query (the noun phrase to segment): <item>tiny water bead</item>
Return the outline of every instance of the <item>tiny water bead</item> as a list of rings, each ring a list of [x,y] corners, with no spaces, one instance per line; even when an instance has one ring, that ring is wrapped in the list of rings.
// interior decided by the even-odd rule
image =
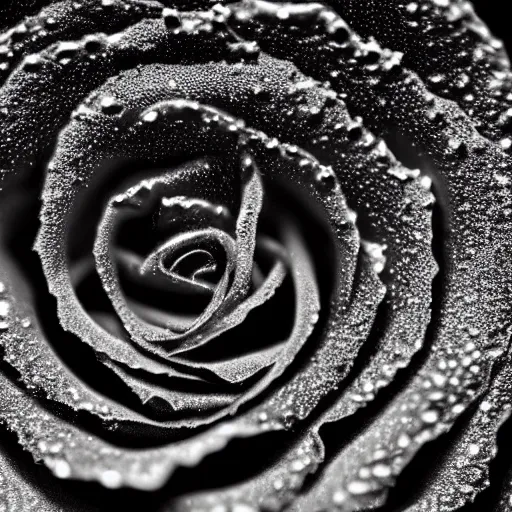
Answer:
[[[94,37],[90,37],[84,40],[83,47],[90,56],[94,56],[102,52],[105,48],[104,40],[102,38]]]
[[[181,20],[180,13],[175,9],[167,8],[162,9],[162,16],[164,20],[166,26],[170,29],[175,29],[181,26]]]
[[[321,166],[319,170],[316,173],[315,178],[318,183],[323,187],[327,189],[331,189],[335,187],[336,183],[336,178],[333,171],[330,167]]]
[[[146,113],[141,117],[141,120],[146,123],[151,123],[157,120],[158,116],[158,112],[156,111],[150,111]]]
[[[3,318],[7,317],[9,314],[11,307],[9,302],[5,300],[0,300],[0,317]]]
[[[106,470],[101,474],[100,479],[101,483],[106,487],[110,489],[115,489],[121,487],[122,483],[122,475],[115,470]]]
[[[52,462],[53,468],[53,470],[55,474],[58,478],[64,478],[62,479],[69,478],[71,475],[71,469],[69,465],[66,460],[60,459],[56,459]]]
[[[77,56],[81,49],[80,44],[73,42],[61,42],[57,47],[54,53],[57,60],[62,64],[66,64],[70,62],[75,56]]]
[[[114,115],[119,114],[123,111],[123,107],[121,103],[115,98],[110,96],[105,96],[107,97],[102,98],[100,102],[100,107],[103,112],[108,115]]]
[[[43,63],[43,62],[40,56],[33,54],[35,55],[30,55],[26,57],[23,64],[25,68],[28,71],[36,72],[39,71]]]

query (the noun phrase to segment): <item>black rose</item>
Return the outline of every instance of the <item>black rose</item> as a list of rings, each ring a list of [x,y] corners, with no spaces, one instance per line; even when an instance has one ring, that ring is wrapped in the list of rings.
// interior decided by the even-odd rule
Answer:
[[[454,0],[352,0],[285,4],[254,0],[212,5],[208,0],[165,2],[138,0],[66,0],[2,5],[4,29],[0,39],[1,210],[0,343],[3,349],[0,416],[5,427],[1,485],[7,510],[159,510],[176,511],[458,510],[489,486],[489,465],[496,451],[496,435],[510,408],[511,216],[512,81],[508,56],[466,2]],[[480,502],[504,511],[509,497],[499,478]]]

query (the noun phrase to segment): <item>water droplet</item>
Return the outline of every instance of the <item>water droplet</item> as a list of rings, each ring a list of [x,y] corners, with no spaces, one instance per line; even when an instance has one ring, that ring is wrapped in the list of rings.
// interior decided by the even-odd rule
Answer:
[[[9,302],[4,300],[0,300],[0,318],[4,318],[7,317],[10,311],[10,304]]]
[[[181,27],[181,21],[179,13],[176,9],[164,8],[162,12],[162,16],[165,24],[168,29],[175,29]]]
[[[457,415],[461,413],[465,410],[465,407],[461,404],[457,404],[452,407],[452,412]]]
[[[47,452],[48,448],[47,442],[44,440],[40,440],[37,444],[37,446],[40,452],[45,453]]]
[[[106,470],[101,473],[100,478],[100,482],[106,487],[112,489],[119,488],[122,483],[122,475],[118,471],[110,469],[112,470]]]
[[[104,48],[104,44],[102,40],[96,37],[89,37],[84,43],[84,48],[86,52],[90,55],[95,55],[101,52]]]
[[[443,387],[444,386],[446,382],[446,378],[444,375],[437,373],[436,373],[431,376],[432,381],[435,385],[439,387]]]
[[[40,56],[36,54],[32,54],[25,57],[23,64],[25,70],[29,72],[36,72],[40,70],[43,62]]]
[[[437,411],[433,410],[426,410],[428,411],[424,411],[421,415],[421,418],[424,423],[431,424],[436,423],[439,419],[439,414]]]
[[[331,167],[324,166],[320,166],[320,168],[317,172],[315,176],[315,180],[320,184],[327,189],[332,189],[336,186],[336,181],[334,173]]]
[[[63,446],[61,442],[57,442],[49,444],[47,448],[50,453],[55,454],[59,453],[62,450]]]
[[[68,462],[62,459],[56,459],[58,460],[54,460],[51,464],[53,467],[54,474],[59,478],[64,478],[62,479],[69,478],[71,475],[71,468]]]
[[[144,114],[141,119],[145,122],[147,123],[151,123],[155,121],[158,117],[158,112],[154,110],[152,111],[150,111]]]
[[[500,144],[503,149],[506,150],[510,149],[512,145],[512,139],[508,137],[507,137],[500,140]]]
[[[372,490],[372,485],[369,481],[355,480],[348,483],[347,488],[348,492],[354,495],[361,495],[366,494]]]
[[[489,411],[492,407],[491,403],[487,401],[483,401],[480,405],[480,409],[485,412]]]
[[[403,433],[398,437],[397,443],[398,447],[402,448],[403,449],[407,448],[410,445],[411,441],[410,437],[407,434]]]
[[[378,478],[386,478],[390,476],[391,474],[391,469],[389,465],[381,463],[379,463],[374,466],[372,470],[373,475]]]
[[[57,26],[57,21],[52,17],[50,16],[45,19],[42,20],[42,25],[43,23],[44,27],[51,30]]]
[[[336,490],[338,491],[335,491],[332,497],[333,504],[337,506],[339,506],[345,504],[347,500],[347,495],[345,491],[341,490]]]
[[[420,183],[424,189],[429,190],[431,189],[432,181],[432,179],[428,176],[422,176],[420,180]]]
[[[477,444],[471,443],[470,445],[469,443],[468,450],[470,455],[474,456],[478,454],[480,450],[480,448]]]
[[[111,96],[105,96],[100,100],[100,105],[102,112],[109,115],[113,115],[121,113],[124,107],[119,103],[117,99]]]
[[[418,7],[418,4],[414,2],[412,2],[406,5],[406,11],[411,14],[413,14],[417,11]]]
[[[292,462],[290,466],[290,470],[293,472],[301,472],[305,467],[305,465],[303,461],[299,459],[297,459]]]
[[[278,478],[273,482],[273,486],[276,491],[279,491],[284,488],[284,482],[282,478]]]
[[[267,422],[269,418],[267,413],[265,412],[260,412],[258,415],[258,421],[260,421],[262,423]]]

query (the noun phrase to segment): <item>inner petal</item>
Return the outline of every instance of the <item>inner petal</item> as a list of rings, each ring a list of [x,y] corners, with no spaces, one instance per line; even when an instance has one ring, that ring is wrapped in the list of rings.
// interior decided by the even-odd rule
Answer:
[[[167,359],[173,355],[203,343],[207,323],[216,322],[235,308],[250,292],[257,281],[261,281],[261,272],[254,268],[254,253],[257,223],[262,204],[263,191],[260,173],[252,160],[245,154],[241,164],[245,173],[241,184],[241,199],[236,226],[227,208],[204,200],[177,195],[181,191],[173,181],[172,173],[143,180],[110,200],[100,223],[94,249],[94,254],[103,288],[133,341],[157,355]],[[208,305],[190,325],[187,320],[177,322],[175,315],[167,322],[165,313],[158,312],[156,326],[153,322],[155,315],[148,314],[148,308],[142,308],[143,318],[132,310],[122,289],[119,269],[115,261],[116,239],[120,224],[136,217],[142,212],[147,217],[154,212],[158,218],[157,226],[171,229],[171,234],[144,258],[138,270],[139,276],[154,281],[170,281],[182,293],[195,294],[200,291],[210,297]],[[218,219],[217,225],[225,226],[232,235],[218,228],[205,227],[211,219]],[[154,343],[173,342],[171,346],[159,346]],[[173,312],[173,304],[166,304],[166,308]],[[175,215],[177,209],[182,211],[182,215]],[[178,228],[186,224],[181,233]]]
[[[201,240],[182,247],[176,246],[175,239],[169,240],[158,248],[143,261],[139,270],[142,276],[151,275],[164,280],[171,279],[173,283],[180,286],[180,290],[184,293],[197,293],[203,291],[213,294],[224,272],[229,265],[228,256],[223,248],[219,247],[210,240]]]
[[[184,277],[187,277],[193,281],[206,285],[207,281],[202,281],[203,278],[213,277],[218,269],[218,265],[211,253],[203,249],[195,249],[181,256],[174,262],[169,270],[170,274],[178,274]],[[165,263],[165,259],[162,263],[165,269]]]

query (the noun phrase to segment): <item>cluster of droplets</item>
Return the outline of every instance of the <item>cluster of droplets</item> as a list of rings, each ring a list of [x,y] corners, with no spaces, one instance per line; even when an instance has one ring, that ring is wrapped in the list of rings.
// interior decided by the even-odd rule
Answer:
[[[35,33],[41,35],[41,32],[45,32],[54,28],[56,23],[54,18],[48,17],[28,26],[24,21],[20,23],[2,36],[0,40],[0,71],[4,74],[10,71],[15,55],[15,44],[17,44],[24,39],[32,37]]]
[[[197,508],[198,512],[218,512],[276,512],[285,509],[286,505],[291,503],[298,489],[302,487],[304,481],[310,473],[314,471],[317,465],[318,449],[316,441],[307,436],[287,457],[285,463],[281,464],[273,473],[273,478],[271,486],[266,494],[260,498],[257,506],[244,502],[243,499],[238,499],[228,502],[215,503],[215,501],[207,508]]]
[[[304,481],[310,473],[316,469],[318,456],[317,449],[317,444],[311,437],[307,437],[288,456],[285,464],[282,464],[280,469],[276,474],[273,480],[270,493],[261,500],[261,505],[260,510],[267,511],[282,510],[286,504],[292,501],[296,491],[302,487]]]
[[[176,9],[167,7],[163,9],[161,15],[165,25],[173,34],[187,33],[191,34],[210,33],[215,32],[220,37],[225,39],[226,45],[228,52],[227,60],[232,63],[241,62],[248,63],[257,61],[261,51],[258,45],[255,41],[247,41],[239,37],[231,31],[227,31],[227,21],[231,11],[226,7],[220,4],[216,4],[208,11],[193,13],[187,13],[179,11]]]
[[[289,24],[292,28],[301,24],[306,16],[321,38],[318,50],[329,65],[324,72],[335,87],[343,89],[345,80],[359,80],[359,77],[369,80],[374,85],[382,84],[389,93],[398,89],[421,92],[421,101],[425,106],[423,110],[429,124],[433,123],[440,128],[445,128],[449,125],[446,112],[448,106],[446,101],[425,90],[417,76],[409,71],[401,65],[403,54],[383,48],[373,40],[365,41],[355,35],[335,12],[319,4],[313,4],[310,10],[302,11],[299,7],[286,5],[287,15],[279,18],[266,1],[243,1],[240,7],[234,9],[231,22],[240,29],[249,30],[253,21],[261,23],[271,19],[274,23]],[[446,131],[446,155],[457,160],[467,159],[470,149],[467,138],[470,134],[472,150],[476,152],[485,150],[476,132],[459,137]],[[367,144],[372,146],[371,135],[366,135],[364,129],[360,128],[360,133],[354,128],[354,137],[363,144],[368,137]],[[335,28],[341,25],[346,27],[347,37],[342,43],[334,37]],[[378,97],[382,107],[395,100],[386,92]],[[508,145],[505,141],[502,145]]]
[[[392,486],[396,477],[402,470],[409,457],[408,452],[412,452],[411,447],[415,444],[422,445],[448,428],[453,418],[459,416],[465,409],[464,402],[475,397],[474,376],[481,372],[480,362],[482,355],[473,342],[468,342],[461,358],[441,359],[438,364],[438,371],[427,375],[423,381],[421,391],[413,395],[411,403],[402,404],[400,421],[407,428],[396,439],[392,448],[381,449],[377,448],[370,459],[359,470],[358,478],[348,482],[344,488],[335,490],[333,496],[333,503],[338,506],[363,500],[381,489]],[[478,454],[478,445],[470,445],[469,450],[471,456]],[[481,406],[486,407],[484,401]]]
[[[109,29],[111,21],[115,27],[118,22],[120,27],[131,21],[136,21],[146,16],[157,16],[156,4],[142,5],[136,1],[128,0],[87,0],[83,2],[70,2],[66,5],[60,5],[59,9],[50,6],[36,15],[28,17],[3,34],[0,39],[0,75],[7,75],[18,63],[21,56],[33,49],[37,50],[46,47],[48,43],[66,34],[67,27],[73,24],[73,20],[92,18],[102,27]],[[62,43],[57,46],[55,56],[59,62],[65,64],[80,51],[84,50],[90,59],[95,59],[104,49],[103,42],[93,35],[88,35],[79,47],[73,43]],[[39,72],[45,61],[39,53],[26,55],[23,64],[26,70],[32,72]]]
[[[276,139],[268,136],[262,132],[246,127],[243,121],[228,115],[213,107],[201,105],[197,102],[179,99],[164,103],[157,107],[152,107],[139,115],[138,126],[153,123],[162,118],[172,118],[176,120],[187,119],[200,122],[206,127],[214,127],[234,136],[238,137],[240,147],[250,144],[261,143],[269,153],[275,157],[279,157],[293,161],[302,169],[311,169],[314,181],[322,192],[332,190],[336,187],[336,179],[332,166],[326,166],[321,164],[308,153],[294,145],[281,143]],[[116,115],[124,110],[123,104],[111,96],[107,96],[100,99],[99,104],[102,113],[109,115]],[[114,203],[123,204],[127,202],[139,204],[142,200],[138,195],[144,192],[138,187],[115,198]],[[113,103],[114,109],[110,108]]]
[[[474,123],[484,134],[496,138],[501,136],[500,143],[504,150],[509,150],[512,144],[509,137],[502,134],[509,131],[512,118],[512,80],[502,42],[494,37],[487,28],[476,16],[470,2],[420,2],[410,2],[403,7],[406,18],[415,30],[419,25],[422,32],[428,38],[430,46],[439,45],[439,28],[445,20],[449,23],[444,41],[451,45],[457,45],[461,48],[457,56],[460,64],[445,72],[435,72],[426,77],[428,84],[439,95],[450,98],[457,98],[468,115],[482,118]],[[481,99],[482,89],[492,94],[484,96],[489,105],[483,108],[478,103]],[[478,41],[468,45],[468,39]],[[480,72],[480,66],[484,71]]]
[[[56,386],[58,390],[57,395],[61,392],[67,397],[67,402],[73,409],[78,410],[93,412],[104,420],[109,420],[111,413],[109,406],[103,401],[96,402],[94,405],[75,388],[67,383],[65,377],[60,374],[51,361],[40,352],[36,333],[32,331],[32,321],[30,315],[18,315],[18,305],[13,302],[10,292],[6,284],[0,281],[0,334],[2,334],[1,343],[5,351],[4,360],[12,367],[21,372],[27,389],[42,389],[49,397],[53,396]]]
[[[73,59],[85,56],[93,61],[99,56],[106,56],[106,36],[102,35],[92,35],[85,38],[79,42],[60,42],[57,47],[53,50],[52,55],[57,62],[62,65],[69,64]],[[27,72],[34,73],[39,72],[44,65],[45,58],[40,54],[32,54],[25,57],[23,64],[24,68]]]
[[[229,60],[233,62],[248,62],[258,58],[260,51],[256,43],[242,40],[232,33],[226,30],[226,21],[229,11],[224,7],[218,5],[209,11],[185,13],[181,13],[174,9],[164,8],[160,13],[166,27],[175,34],[190,34],[195,35],[214,32],[220,37],[226,39],[226,46],[228,50]],[[39,73],[43,67],[46,59],[50,59],[62,65],[67,65],[77,59],[86,58],[92,60],[106,57],[109,45],[118,43],[124,33],[120,32],[110,35],[100,32],[96,34],[86,36],[78,41],[62,41],[50,48],[49,55],[45,52],[37,53],[30,53],[24,57],[22,65],[28,73]],[[40,37],[45,35],[44,26],[54,29],[57,23],[51,16],[43,20],[38,19],[33,22],[29,30],[24,22],[6,34],[5,39],[0,46],[0,71],[7,73],[11,71],[11,67],[16,64],[17,52],[14,43],[18,42],[21,36],[25,37],[33,43],[32,32],[37,33]],[[131,12],[145,9],[131,3],[115,2],[107,4],[102,4],[102,9],[114,6],[122,11]],[[117,113],[115,103],[110,104],[106,99],[104,109],[113,113]],[[87,6],[94,11],[97,6]],[[132,13],[135,19],[141,16]],[[152,6],[148,4],[147,8],[150,12]],[[76,6],[76,10],[82,6]]]
[[[298,5],[292,4],[281,4],[273,5],[269,2],[258,0],[249,0],[241,3],[242,7],[233,9],[231,23],[244,25],[250,21],[284,24],[292,28],[299,28],[303,31],[307,30],[309,36],[319,36],[328,38],[328,52],[338,55],[340,59],[363,68],[369,72],[384,71],[388,73],[396,73],[400,68],[402,53],[380,48],[374,41],[362,44],[349,27],[334,11],[322,4],[314,3]],[[339,71],[331,71],[331,78],[336,79],[339,75]]]
[[[173,219],[182,217],[184,212],[187,216],[195,213],[203,216],[207,216],[214,221],[216,220],[222,222],[230,219],[231,217],[229,210],[226,206],[219,204],[215,204],[209,201],[203,199],[191,198],[183,196],[175,196],[173,197],[162,197],[159,215],[163,222],[167,219]]]
[[[130,207],[139,208],[146,204],[154,189],[153,185],[155,184],[147,180],[130,188],[126,191],[114,197],[112,201],[114,206],[119,207]]]

